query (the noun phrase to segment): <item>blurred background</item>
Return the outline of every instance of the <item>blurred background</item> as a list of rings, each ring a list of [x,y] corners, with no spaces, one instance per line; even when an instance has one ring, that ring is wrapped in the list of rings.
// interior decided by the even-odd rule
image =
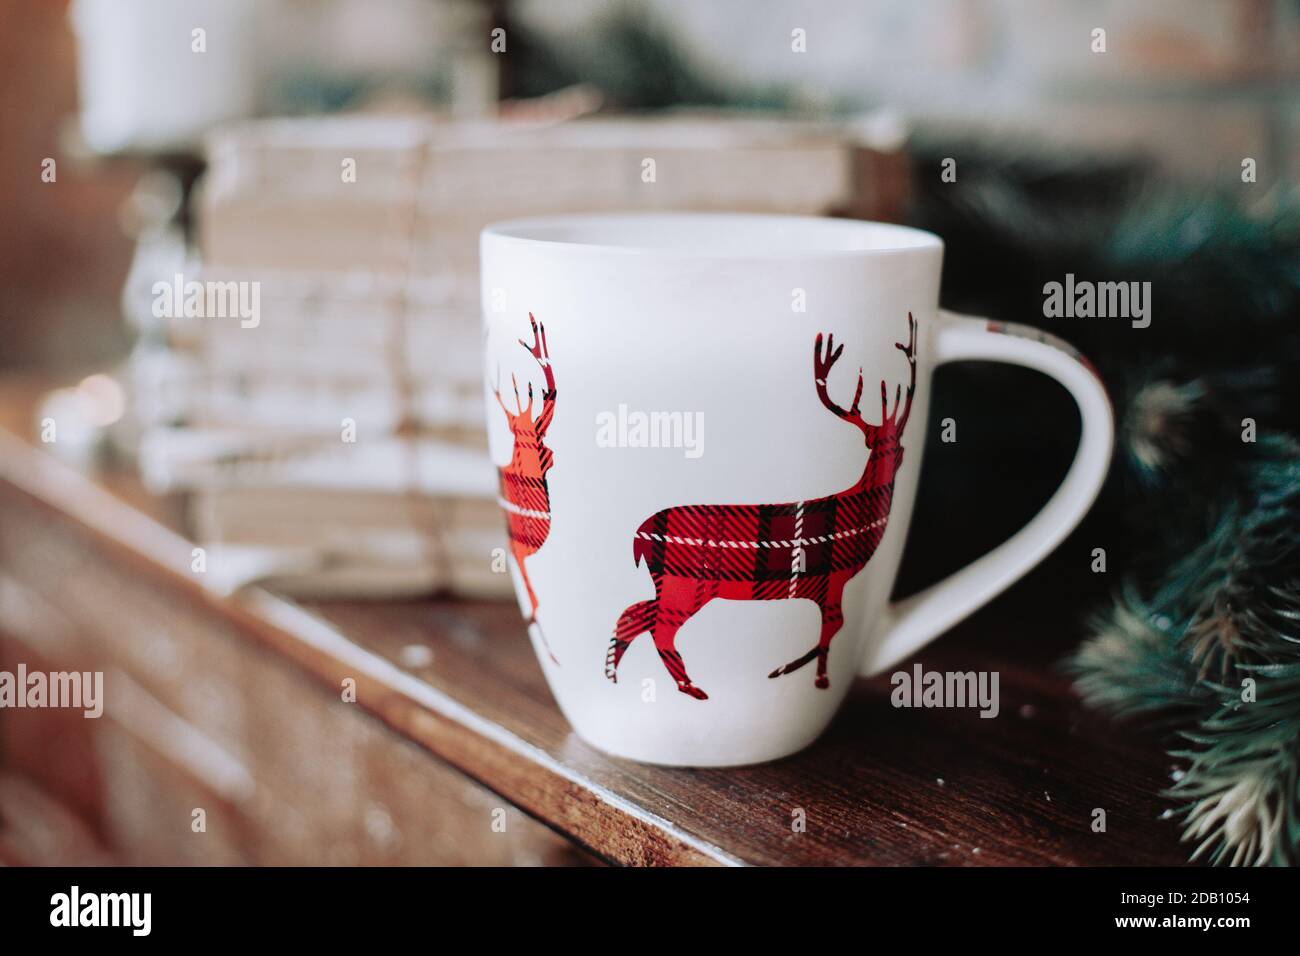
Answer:
[[[222,556],[229,590],[257,580],[296,597],[378,600],[443,595],[509,601],[509,581],[477,560],[502,541],[482,433],[478,371],[477,230],[516,214],[630,208],[732,209],[887,219],[933,229],[946,239],[944,306],[1037,325],[1069,339],[1093,359],[1114,395],[1122,433],[1115,474],[1095,515],[1063,550],[1072,562],[1102,539],[1128,587],[1117,603],[1111,577],[1037,573],[1026,586],[1049,589],[1061,615],[1020,636],[1062,658],[1085,636],[1143,640],[1157,651],[1118,670],[1104,652],[1080,664],[1095,702],[1137,711],[1181,701],[1203,718],[1216,703],[1199,682],[1215,669],[1273,661],[1274,594],[1295,595],[1294,552],[1223,544],[1291,527],[1300,354],[1300,3],[1295,0],[925,0],[921,2],[608,0],[0,0],[0,379],[5,425],[22,432],[47,416],[70,424],[57,452],[78,466],[110,460],[177,504],[179,528]],[[961,513],[965,533],[953,543],[950,515],[920,508],[899,589],[908,592],[960,566],[1011,534],[1046,500],[1070,461],[1077,434],[1048,426],[1074,416],[1068,397],[1032,373],[965,365],[941,371],[933,414],[960,418],[961,441],[945,445],[933,424],[921,495],[988,503]],[[1097,281],[1152,282],[1153,324],[1045,318],[1042,287],[1069,274]],[[230,288],[229,310],[263,333],[185,313],[191,280]],[[1176,562],[1187,554],[1260,573],[1232,599]],[[1250,607],[1249,641],[1188,650],[1187,634],[1205,635],[1208,606],[1226,634]],[[337,423],[347,417],[379,441],[340,459]],[[1170,678],[1167,696],[1130,708],[1123,701],[1155,671]],[[662,181],[647,191],[639,179],[641,157],[657,156]],[[1242,442],[1245,419],[1265,438]]]
[[[658,110],[686,106],[735,106],[826,119],[882,109],[899,130],[1001,145],[1015,140],[1069,156],[1155,163],[1163,175],[1227,185],[1237,182],[1243,156],[1257,160],[1257,195],[1300,173],[1300,106],[1294,93],[1300,49],[1300,7],[1290,0],[1155,0],[1139,4],[1097,0],[1030,4],[1011,0],[928,0],[922,3],[762,0],[746,4],[671,2],[437,2],[433,0],[273,0],[266,2],[4,3],[2,132],[6,234],[0,266],[6,334],[0,364],[88,368],[125,353],[130,341],[116,308],[137,227],[124,204],[141,175],[164,150],[197,156],[201,133],[217,122],[249,116],[429,110],[476,116],[497,115],[499,98],[538,96],[584,82],[603,95],[606,109]],[[45,156],[63,160],[59,190],[41,190],[30,174]],[[189,23],[209,22],[211,48],[202,58],[188,53]],[[492,55],[487,37],[494,24],[509,29],[507,53]],[[1092,53],[1091,30],[1107,29],[1107,53]],[[807,30],[807,54],[792,54],[790,33]]]

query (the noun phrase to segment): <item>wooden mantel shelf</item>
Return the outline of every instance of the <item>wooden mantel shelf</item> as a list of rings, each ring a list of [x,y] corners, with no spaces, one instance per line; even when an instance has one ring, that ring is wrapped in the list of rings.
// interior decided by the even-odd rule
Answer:
[[[37,526],[43,540],[65,537],[121,590],[124,607],[140,592],[151,606],[221,629],[243,655],[273,654],[332,691],[338,707],[359,707],[423,749],[423,759],[447,765],[583,849],[606,861],[628,864],[905,864],[909,865],[1172,864],[1186,860],[1173,822],[1160,820],[1169,769],[1156,741],[1106,724],[1083,710],[1054,664],[1064,648],[1058,639],[1028,653],[1004,635],[1044,627],[1023,587],[968,621],[923,654],[926,668],[1000,672],[1001,715],[985,721],[974,711],[895,709],[887,679],[858,682],[829,733],[809,751],[777,763],[732,770],[665,769],[609,758],[574,736],[551,698],[514,606],[438,600],[400,603],[295,603],[254,587],[226,597],[190,571],[191,549],[166,505],[121,476],[88,476],[63,464],[18,434],[30,420],[11,390],[0,395],[11,432],[0,432],[0,574],[22,570]],[[28,527],[27,550],[6,549],[5,531]],[[337,691],[348,677],[356,680],[357,704],[344,703]],[[1106,810],[1106,833],[1093,832],[1094,808]],[[55,570],[39,568],[59,604]],[[236,778],[228,800],[244,799]],[[126,619],[126,610],[104,608],[115,619]]]

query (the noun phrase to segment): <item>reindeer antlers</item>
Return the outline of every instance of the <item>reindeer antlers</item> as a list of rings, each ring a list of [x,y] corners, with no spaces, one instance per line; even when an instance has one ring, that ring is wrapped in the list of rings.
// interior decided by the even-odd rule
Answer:
[[[544,326],[538,323],[530,311],[529,316],[535,342],[530,347],[524,339],[518,339],[519,344],[529,351],[544,369],[549,363],[549,355],[546,342]]]
[[[911,372],[904,406],[902,385],[897,386],[893,414],[890,415],[886,381],[881,382],[882,421],[880,426],[873,426],[865,422],[861,417],[859,409],[864,386],[862,369],[860,369],[852,406],[846,411],[829,398],[827,380],[832,368],[843,353],[844,346],[834,347],[833,335],[827,335],[824,349],[822,333],[817,334],[814,346],[814,371],[818,397],[824,406],[839,417],[856,425],[865,432],[888,424],[901,433],[909,417],[916,385],[916,322],[909,312],[909,341],[907,345],[895,343],[896,347],[904,353],[909,363]],[[899,419],[900,405],[903,413]]]
[[[553,414],[556,393],[554,375],[549,359],[549,353],[544,326],[535,319],[530,311],[529,317],[535,341],[530,345],[523,339],[517,340],[537,361],[545,376],[545,386],[542,390],[542,409],[534,424],[538,434],[544,433]],[[534,387],[531,380],[527,385],[528,404],[524,405],[519,393],[516,376],[512,373],[511,380],[514,391],[517,413],[511,413],[500,396],[500,369],[498,368],[496,384],[494,390],[498,402],[511,420],[520,417],[526,417],[531,420],[534,403]]]
[[[814,362],[815,382],[818,396],[823,405],[839,417],[864,427],[859,411],[860,401],[864,385],[862,372],[860,368],[857,386],[851,408],[847,412],[830,399],[827,387],[827,380],[831,369],[843,353],[844,346],[834,347],[833,334],[827,336],[824,353],[822,346],[823,336],[818,332],[814,346]]]
[[[910,378],[906,393],[906,402],[901,419],[898,419],[900,397],[902,386],[900,385],[896,394],[894,414],[895,426],[900,436],[904,429],[910,415],[916,384],[916,339],[917,325],[910,311],[908,315],[909,331],[909,343],[905,346],[901,343],[895,343],[895,347],[902,351],[910,364]],[[884,386],[882,381],[882,400],[884,395]]]

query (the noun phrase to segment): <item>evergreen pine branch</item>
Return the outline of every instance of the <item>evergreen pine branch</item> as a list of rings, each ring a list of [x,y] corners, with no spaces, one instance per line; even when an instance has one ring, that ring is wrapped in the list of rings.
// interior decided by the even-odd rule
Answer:
[[[1173,565],[1147,598],[1130,582],[1109,610],[1095,618],[1093,635],[1070,660],[1078,691],[1087,703],[1118,716],[1154,715],[1168,722],[1195,720],[1195,729],[1180,734],[1191,746],[1170,753],[1188,766],[1167,795],[1183,802],[1184,839],[1198,843],[1192,856],[1230,865],[1300,862],[1300,445],[1288,437],[1264,434],[1233,469],[1236,479],[1218,509],[1218,517],[1206,538]]]
[[[911,220],[946,237],[945,305],[967,311],[1031,317],[1041,312],[1043,288],[1069,274],[1092,280],[1148,283],[1155,319],[1138,334],[1115,322],[1078,322],[1065,333],[1102,370],[1120,413],[1118,470],[1091,521],[1114,522],[1115,538],[1134,542],[1123,554],[1127,580],[1110,605],[1092,617],[1091,634],[1068,662],[1085,703],[1117,716],[1140,716],[1184,731],[1179,758],[1186,771],[1170,793],[1182,803],[1197,856],[1223,863],[1300,862],[1296,780],[1298,702],[1290,692],[1287,667],[1300,641],[1300,448],[1282,433],[1300,435],[1300,193],[1275,190],[1244,203],[1234,194],[1170,189],[1137,164],[1095,162],[1008,148],[960,149],[965,159],[959,184],[941,184],[927,172],[957,148],[921,135],[914,143],[917,194]],[[1244,419],[1252,419],[1261,437],[1256,445],[1242,441]],[[1258,700],[1244,700],[1241,682],[1248,677],[1257,682]]]
[[[1172,623],[1153,612],[1130,585],[1108,609],[1095,615],[1090,626],[1093,636],[1084,642],[1066,665],[1076,676],[1075,688],[1088,705],[1120,718],[1151,714],[1172,723],[1203,710],[1212,702],[1212,694],[1198,683],[1196,671],[1170,630]]]
[[[1248,700],[1242,700],[1242,691],[1224,687],[1222,707],[1194,731],[1182,735],[1195,746],[1170,754],[1187,762],[1187,769],[1165,795],[1186,803],[1181,812],[1186,820],[1183,839],[1197,843],[1192,860],[1205,856],[1211,863],[1237,865],[1286,865],[1300,860],[1300,662],[1280,665],[1241,666],[1238,670],[1256,683]]]

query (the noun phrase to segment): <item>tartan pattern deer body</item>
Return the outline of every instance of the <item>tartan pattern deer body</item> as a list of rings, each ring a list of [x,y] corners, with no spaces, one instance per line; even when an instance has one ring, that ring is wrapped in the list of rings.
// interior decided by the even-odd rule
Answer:
[[[499,503],[506,515],[509,543],[530,603],[529,626],[536,625],[549,655],[555,658],[537,621],[538,602],[525,566],[525,559],[538,551],[546,541],[550,530],[550,501],[546,475],[553,463],[553,453],[543,442],[554,412],[556,389],[544,329],[529,313],[534,339],[532,346],[522,339],[518,342],[535,358],[544,373],[545,386],[541,394],[542,406],[534,419],[534,391],[531,382],[527,389],[528,403],[524,406],[513,374],[515,410],[510,409],[502,398],[499,388],[494,388],[495,396],[504,413],[513,438],[512,459],[506,467],[498,469],[499,485]]]
[[[870,453],[860,480],[838,494],[798,502],[752,505],[691,505],[666,508],[645,520],[636,531],[632,554],[638,567],[644,560],[655,586],[656,598],[635,603],[622,612],[606,655],[606,676],[616,682],[619,663],[631,642],[643,633],[651,634],[661,659],[681,692],[702,700],[708,695],[691,681],[675,642],[678,631],[702,607],[715,598],[749,601],[807,599],[818,604],[823,618],[819,640],[807,653],[768,674],[773,678],[788,674],[817,658],[816,687],[828,688],[827,661],[830,643],[843,624],[841,601],[844,587],[869,561],[887,530],[896,473],[903,460],[902,436],[911,411],[916,384],[916,323],[908,313],[909,342],[895,345],[909,361],[910,377],[904,400],[901,384],[896,391],[891,415],[887,385],[881,381],[881,422],[877,426],[864,421],[859,410],[864,386],[861,369],[852,405],[847,411],[830,400],[827,379],[844,348],[818,333],[814,345],[814,380],[821,403],[838,417],[860,429]]]

